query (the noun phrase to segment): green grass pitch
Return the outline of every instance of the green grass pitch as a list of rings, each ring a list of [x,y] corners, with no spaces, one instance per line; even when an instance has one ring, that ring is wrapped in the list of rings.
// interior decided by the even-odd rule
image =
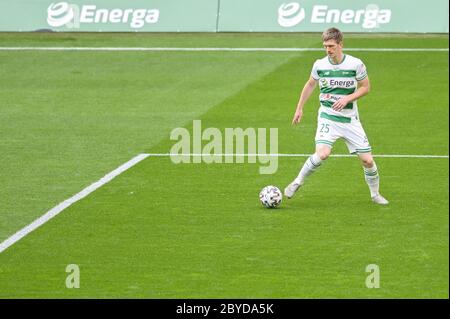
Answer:
[[[356,158],[330,158],[293,199],[283,201],[280,209],[268,210],[259,205],[258,191],[271,183],[283,189],[295,176],[306,158],[281,157],[276,174],[259,175],[259,164],[173,164],[168,157],[149,157],[0,253],[0,298],[449,298],[448,158],[376,158],[380,173],[382,193],[392,202],[388,207],[378,207],[371,202],[360,164]],[[299,93],[310,72],[313,62],[325,52],[120,52],[0,51],[0,134],[1,138],[0,185],[0,242],[74,194],[139,153],[168,153],[174,142],[168,136],[175,127],[191,128],[193,119],[202,119],[202,127],[233,128],[278,128],[280,153],[313,153],[318,89],[308,102],[301,125],[293,128],[290,124]],[[359,101],[360,115],[375,154],[415,154],[448,155],[448,75],[448,52],[420,52],[349,52],[365,61],[372,86],[371,93]],[[279,47],[321,47],[320,34],[5,34],[0,34],[0,46]],[[345,39],[346,48],[448,48],[448,35],[348,35]],[[66,289],[66,265],[77,264],[80,269],[80,289]],[[365,284],[369,263],[380,267],[380,289],[368,289]],[[347,154],[344,142],[338,142],[333,151],[337,154]]]

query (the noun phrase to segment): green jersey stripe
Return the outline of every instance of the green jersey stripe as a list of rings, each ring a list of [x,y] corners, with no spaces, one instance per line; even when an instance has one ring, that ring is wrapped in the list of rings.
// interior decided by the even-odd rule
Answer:
[[[320,90],[321,93],[327,93],[343,95],[348,95],[354,93],[356,88],[338,88],[322,87]]]
[[[329,141],[325,140],[316,140],[316,144],[322,143],[324,144],[333,145],[333,143]]]
[[[328,101],[326,101],[320,100],[321,105],[325,107],[331,108],[333,106],[334,102]],[[346,109],[353,109],[353,103],[349,103],[343,108]]]
[[[327,70],[317,70],[319,77],[332,77],[330,78],[340,77],[351,78],[356,76],[356,71],[354,70],[333,70],[329,69]]]
[[[346,123],[351,123],[351,118],[340,116],[331,115],[327,113],[323,112],[321,112],[320,117],[323,118],[337,122]]]
[[[367,77],[368,76],[367,73],[365,74],[361,77],[360,78],[356,78],[357,81],[361,81]]]

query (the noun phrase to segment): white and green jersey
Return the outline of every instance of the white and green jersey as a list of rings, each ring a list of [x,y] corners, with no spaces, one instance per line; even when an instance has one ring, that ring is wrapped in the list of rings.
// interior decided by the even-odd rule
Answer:
[[[359,118],[358,114],[357,101],[347,104],[340,112],[334,111],[331,107],[335,102],[343,96],[351,94],[357,89],[357,81],[360,81],[367,77],[367,72],[364,63],[359,59],[349,55],[345,54],[340,64],[333,64],[328,56],[318,60],[314,64],[311,74],[312,78],[318,81],[320,89],[320,105],[319,113],[321,117],[327,117],[342,122],[350,122],[350,118],[355,117]],[[326,113],[325,116],[321,113]]]

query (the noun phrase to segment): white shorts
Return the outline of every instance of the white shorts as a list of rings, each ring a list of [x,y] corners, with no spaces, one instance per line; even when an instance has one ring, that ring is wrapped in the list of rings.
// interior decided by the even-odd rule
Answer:
[[[360,121],[354,117],[352,118],[337,117],[325,115],[327,118],[324,117],[323,112],[320,112],[318,118],[318,124],[314,143],[328,145],[331,149],[335,141],[340,138],[344,139],[348,149],[351,154],[357,153],[368,153],[372,151],[370,144]]]

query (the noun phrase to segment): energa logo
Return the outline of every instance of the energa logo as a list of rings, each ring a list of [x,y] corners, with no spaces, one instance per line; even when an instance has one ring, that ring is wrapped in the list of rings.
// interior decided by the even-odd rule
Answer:
[[[278,22],[280,26],[285,27],[291,27],[296,25],[300,23],[305,17],[305,10],[299,6],[301,5],[295,2],[291,2],[293,3],[286,4],[284,3],[279,7],[278,12]]]
[[[69,23],[73,22],[74,18],[74,8],[64,1],[59,3],[51,3],[47,10],[47,22],[50,26],[55,27],[60,27]]]
[[[292,2],[287,4],[283,3],[278,9],[278,24],[282,27],[287,28],[296,26],[304,20],[308,15],[310,24],[334,24],[339,26],[346,25],[360,25],[364,29],[372,29],[380,27],[381,24],[385,24],[390,22],[392,13],[390,9],[381,9],[377,4],[369,4],[364,8],[356,9],[355,7],[342,9],[331,8],[327,5],[317,4],[313,5],[310,12],[306,12],[305,8],[302,8],[298,2]]]
[[[158,9],[146,9],[142,8],[134,9],[126,8],[128,9],[115,8],[111,9],[99,8],[95,5],[87,4],[81,6],[64,2],[59,2],[57,3],[51,3],[47,10],[47,22],[49,26],[57,28],[64,26],[68,28],[79,28],[81,24],[129,24],[130,28],[137,29],[141,28],[146,24],[158,23],[160,13]]]

